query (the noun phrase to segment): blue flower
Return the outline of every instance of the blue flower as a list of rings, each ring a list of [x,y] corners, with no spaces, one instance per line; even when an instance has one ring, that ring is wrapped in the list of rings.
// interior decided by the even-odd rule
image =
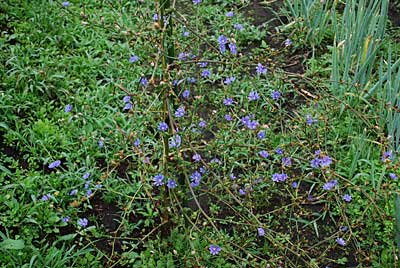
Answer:
[[[391,151],[388,151],[384,152],[381,158],[382,161],[385,162],[392,161],[390,160],[394,157],[393,156]]]
[[[337,244],[339,244],[341,246],[345,246],[346,244],[345,240],[342,238],[337,238],[336,240]]]
[[[130,110],[132,108],[132,104],[128,102],[129,103],[126,103],[123,109],[124,110]]]
[[[328,191],[333,189],[337,184],[337,180],[332,180],[324,184],[323,189],[323,190],[327,190]]]
[[[308,113],[306,116],[306,123],[309,127],[310,126],[315,123],[319,121],[317,119],[313,119]]]
[[[254,120],[247,123],[249,124],[246,124],[247,128],[251,130],[255,130],[256,129],[258,125],[258,121]]]
[[[191,187],[195,187],[199,185],[201,180],[201,173],[197,171],[196,171],[192,173],[190,177],[192,181],[190,185]]]
[[[70,191],[69,195],[72,196],[76,195],[78,192],[78,190],[76,189],[74,189]]]
[[[62,6],[64,7],[68,7],[70,4],[71,3],[67,1],[63,1],[65,2],[62,2]]]
[[[182,94],[182,97],[186,99],[189,98],[190,94],[190,90],[184,90]]]
[[[177,185],[177,184],[175,180],[171,179],[169,179],[167,183],[167,187],[170,189],[172,189],[178,186]]]
[[[192,173],[190,177],[192,180],[200,180],[201,178],[201,174],[197,171],[196,171]]]
[[[261,130],[262,131],[259,131],[257,135],[258,139],[264,139],[266,135],[265,131]]]
[[[72,109],[72,105],[71,104],[67,104],[64,109],[65,114],[66,113],[69,113]]]
[[[222,162],[217,158],[213,158],[210,162],[211,164],[214,163],[218,164],[222,164]]]
[[[178,54],[178,59],[179,61],[183,61],[186,60],[189,55],[188,53],[182,52]]]
[[[267,68],[265,67],[260,63],[258,63],[256,69],[257,74],[259,74],[259,75],[263,74],[263,75],[267,73]]]
[[[224,84],[227,85],[228,85],[235,81],[235,77],[231,76],[233,77],[228,77],[224,80]]]
[[[200,154],[197,154],[197,153],[193,155],[192,159],[196,162],[200,161],[202,159]]]
[[[188,77],[187,80],[188,82],[193,84],[196,83],[197,79],[196,81],[196,78],[192,77]]]
[[[233,119],[231,115],[229,114],[225,114],[224,116],[225,120],[230,121],[234,120]]]
[[[139,147],[141,143],[140,139],[138,138],[136,139],[135,139],[134,143],[133,143],[135,147]]]
[[[389,173],[389,177],[393,180],[397,180],[398,177],[397,176],[395,173]]]
[[[233,11],[230,11],[226,13],[226,16],[229,17],[233,17],[235,15]]]
[[[185,110],[183,106],[180,107],[176,110],[175,115],[177,118],[183,117],[185,114]]]
[[[282,182],[288,179],[288,175],[284,173],[276,173],[272,175],[272,181],[277,182]]]
[[[292,188],[297,188],[298,187],[298,183],[296,182],[292,182],[292,185],[291,183]]]
[[[80,218],[82,219],[78,219],[77,224],[78,222],[78,225],[82,227],[86,227],[88,225],[88,221],[87,218]]]
[[[231,54],[236,55],[237,55],[238,51],[237,53],[237,47],[235,43],[229,43],[228,47],[229,47]]]
[[[81,177],[85,180],[86,180],[90,177],[90,173],[88,172],[87,172]]]
[[[315,168],[319,168],[320,166],[320,161],[321,163],[320,159],[316,158],[314,160],[313,158],[310,162],[311,167]]]
[[[264,158],[268,158],[269,157],[269,153],[267,151],[263,150],[264,151],[260,151],[259,154],[260,156]]]
[[[158,21],[158,14],[153,14],[152,18],[154,22],[155,21]]]
[[[131,99],[131,96],[127,95],[123,97],[123,102],[125,103],[129,103]]]
[[[193,0],[193,4],[195,4],[196,5],[201,3],[201,0]]]
[[[242,24],[234,24],[234,28],[240,31],[242,31],[244,28]]]
[[[48,165],[49,170],[50,169],[53,169],[61,165],[61,161],[59,160],[57,160],[53,162]]]
[[[291,159],[289,157],[285,157],[283,158],[282,159],[282,164],[285,166],[291,166],[292,162],[291,164]]]
[[[245,125],[246,125],[250,122],[251,118],[251,116],[245,116],[241,118],[241,122]]]
[[[167,131],[168,129],[168,124],[164,122],[160,122],[159,125],[158,129],[163,132]]]
[[[138,61],[139,59],[139,57],[135,55],[132,55],[129,60],[130,63],[134,63]]]
[[[245,189],[241,188],[240,190],[239,188],[239,195],[241,195],[242,196],[246,194],[246,193]]]
[[[220,45],[224,45],[227,44],[228,40],[226,37],[227,36],[221,35],[218,37],[218,42]]]
[[[160,174],[156,175],[153,179],[154,183],[152,183],[156,186],[162,186],[164,183],[164,175]]]
[[[70,216],[65,216],[67,217],[63,217],[62,220],[65,224],[66,223],[70,221]]]
[[[208,66],[208,62],[200,62],[198,63],[199,67],[204,68]]]
[[[189,32],[188,31],[184,31],[183,34],[184,37],[188,37],[189,36]]]
[[[232,98],[227,98],[223,100],[223,104],[226,106],[232,106],[233,104],[234,103]]]
[[[90,197],[92,195],[92,191],[90,188],[88,191],[87,189],[86,196],[86,197]]]
[[[249,101],[254,101],[259,99],[260,97],[257,91],[251,91],[248,96]]]
[[[148,81],[146,77],[141,77],[140,79],[140,83],[141,83],[143,87],[147,87],[148,85]]]
[[[221,248],[220,246],[211,244],[209,248],[209,250],[211,254],[211,255],[215,255],[219,254],[220,250],[221,252]]]
[[[321,158],[320,161],[320,166],[323,167],[327,167],[331,165],[332,161],[332,160],[329,156],[325,156]]]
[[[206,123],[204,120],[201,120],[198,125],[200,128],[205,128],[207,124]]]
[[[262,237],[265,236],[265,231],[262,227],[258,227],[260,228],[257,228],[258,234],[258,236]]]
[[[276,154],[281,155],[284,153],[284,150],[280,148],[278,148],[275,150]]]
[[[180,135],[176,135],[174,138],[173,136],[169,142],[169,147],[171,148],[175,148],[176,146],[176,148],[180,147],[181,143],[181,139]]]
[[[293,42],[289,39],[286,39],[284,43],[285,47],[287,47],[291,45],[292,43]]]
[[[220,35],[218,38],[218,41],[221,54],[222,53],[224,53],[226,49],[225,47],[228,42],[228,40],[224,35]]]
[[[280,99],[281,97],[281,93],[278,91],[273,91],[271,94],[272,99],[276,101]]]
[[[204,165],[202,168],[201,166],[199,170],[201,174],[205,174],[207,171],[206,167]]]
[[[206,78],[210,77],[211,73],[208,69],[203,69],[205,70],[202,70],[201,76],[205,78]]]
[[[105,147],[104,146],[104,140],[103,139],[99,139],[98,142],[98,146],[101,148]]]
[[[52,194],[48,193],[44,195],[43,196],[41,199],[43,201],[47,201],[51,199],[51,195]]]
[[[343,200],[347,202],[351,202],[352,198],[353,197],[349,194],[344,194],[343,196]]]

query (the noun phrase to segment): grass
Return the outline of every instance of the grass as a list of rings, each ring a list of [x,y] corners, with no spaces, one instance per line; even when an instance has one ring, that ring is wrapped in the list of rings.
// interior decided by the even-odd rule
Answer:
[[[72,1],[67,5],[57,1],[1,2],[0,81],[0,267],[338,267],[398,267],[399,226],[397,99],[399,84],[398,56],[400,48],[393,39],[400,30],[389,23],[385,11],[389,2],[382,2],[381,6],[370,1],[278,1],[284,18],[252,18],[250,14],[267,14],[268,3],[225,0],[177,3],[173,1],[89,1]],[[366,37],[379,44],[368,50],[359,49]],[[171,12],[175,15],[166,23],[159,18]],[[371,24],[364,34],[356,27]],[[267,24],[275,21],[288,22],[276,27]],[[359,22],[354,28],[345,26],[353,20]],[[362,36],[352,43],[355,31]],[[159,3],[172,5],[163,11]],[[364,12],[376,14],[365,19]]]

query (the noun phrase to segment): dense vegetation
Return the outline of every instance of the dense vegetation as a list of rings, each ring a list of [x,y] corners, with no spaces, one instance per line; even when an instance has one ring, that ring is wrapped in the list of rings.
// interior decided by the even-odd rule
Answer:
[[[398,247],[400,240],[399,164],[397,157],[400,140],[400,24],[396,2],[365,0],[297,0],[275,1],[241,0],[146,1],[120,0],[22,1],[4,0],[0,5],[0,267],[360,267],[398,267]]]

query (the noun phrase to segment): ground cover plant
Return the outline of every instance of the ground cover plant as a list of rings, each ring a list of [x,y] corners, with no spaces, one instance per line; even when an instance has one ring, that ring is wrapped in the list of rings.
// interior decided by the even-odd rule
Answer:
[[[399,148],[400,34],[396,1],[342,0],[235,1],[231,0],[157,1],[18,1],[7,0],[0,3],[0,116],[0,267],[397,267],[400,242],[400,206],[397,153]]]

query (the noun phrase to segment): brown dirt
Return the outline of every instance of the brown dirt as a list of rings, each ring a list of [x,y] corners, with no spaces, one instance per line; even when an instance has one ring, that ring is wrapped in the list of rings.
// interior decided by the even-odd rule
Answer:
[[[273,11],[279,11],[279,8],[283,5],[284,1],[278,0],[269,4],[268,6],[262,4],[263,0],[255,0],[241,11],[249,18],[250,18],[255,26],[260,26],[267,23],[268,28],[272,29],[277,26],[281,25],[280,19],[284,19],[283,17],[279,18],[275,15]]]
[[[89,212],[96,218],[98,223],[103,227],[108,234],[118,236],[117,231],[121,217],[122,210],[118,208],[115,204],[111,203],[106,203],[100,196],[96,196],[89,201],[93,205],[93,210]],[[114,249],[115,253],[121,254],[123,252],[122,247],[122,241],[118,239],[103,239],[95,242],[96,247],[107,254],[111,254]]]
[[[0,132],[0,153],[1,153],[9,157],[11,157],[15,160],[18,161],[20,167],[25,170],[30,168],[27,160],[24,158],[25,154],[19,151],[18,148],[10,146],[6,144],[4,138],[4,134]],[[15,170],[7,165],[4,166],[12,172],[15,172]]]
[[[388,17],[392,23],[394,27],[400,27],[400,8],[396,7],[394,1],[390,1],[388,13]],[[400,6],[400,4],[397,5]]]

